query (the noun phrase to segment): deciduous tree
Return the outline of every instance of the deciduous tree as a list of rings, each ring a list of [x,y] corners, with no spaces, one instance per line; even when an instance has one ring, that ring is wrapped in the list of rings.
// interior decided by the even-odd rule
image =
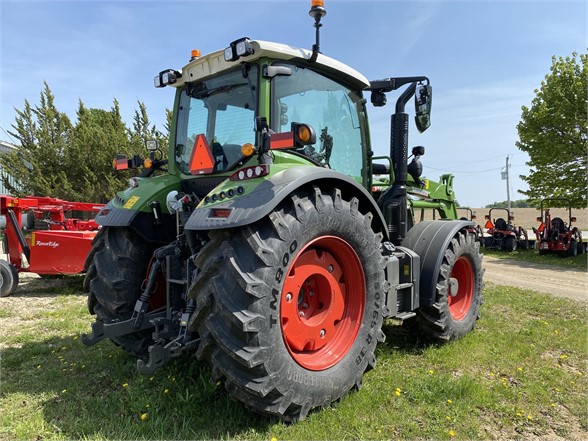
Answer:
[[[533,203],[549,197],[570,199],[574,207],[587,207],[587,153],[588,131],[587,96],[588,84],[588,54],[578,54],[574,52],[571,57],[553,57],[551,71],[541,83],[540,88],[535,90],[536,95],[529,107],[523,106],[521,121],[517,126],[519,137],[516,147],[529,154],[530,160],[527,164],[531,167],[529,174],[520,177],[529,184],[530,190],[522,191]]]

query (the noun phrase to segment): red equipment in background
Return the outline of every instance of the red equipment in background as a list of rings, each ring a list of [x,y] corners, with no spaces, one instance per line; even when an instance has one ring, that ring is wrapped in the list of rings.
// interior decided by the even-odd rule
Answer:
[[[8,256],[8,264],[0,260],[0,296],[11,295],[18,283],[18,272],[32,272],[42,275],[75,274],[83,272],[85,260],[91,248],[92,241],[100,227],[91,219],[82,219],[66,217],[66,213],[77,211],[93,216],[102,208],[103,204],[64,201],[56,198],[31,196],[23,198],[19,198],[3,195],[0,198],[0,226],[4,231],[3,250]],[[35,226],[44,227],[49,229],[34,229]],[[26,236],[23,230],[32,234]]]
[[[524,228],[515,226],[512,222],[514,217],[508,208],[496,207],[489,210],[488,215],[485,215],[486,222],[485,227],[489,236],[484,237],[484,244],[485,248],[492,249],[505,250],[509,252],[515,251],[519,247],[523,249],[528,249],[534,247],[534,242],[529,240],[527,232]],[[499,217],[492,221],[492,211],[497,210],[506,212],[506,219]]]
[[[584,245],[582,239],[581,231],[576,226],[572,227],[572,223],[576,221],[576,217],[573,217],[571,211],[571,203],[569,199],[557,198],[547,198],[542,201],[540,208],[541,216],[536,219],[541,224],[537,229],[533,228],[537,238],[538,244],[539,254],[556,253],[566,256],[575,256],[584,252]],[[552,217],[549,207],[544,211],[544,202],[563,202],[567,205],[568,215],[568,220],[567,224],[561,217]]]

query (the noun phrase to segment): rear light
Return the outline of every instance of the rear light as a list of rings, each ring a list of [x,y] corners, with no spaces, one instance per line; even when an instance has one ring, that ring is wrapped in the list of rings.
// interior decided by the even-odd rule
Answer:
[[[244,168],[238,171],[231,176],[230,176],[229,180],[234,181],[240,181],[258,178],[269,174],[269,164],[261,164],[259,165]]]
[[[212,209],[211,210],[211,217],[220,218],[227,218],[231,215],[232,209],[224,208],[214,208]]]

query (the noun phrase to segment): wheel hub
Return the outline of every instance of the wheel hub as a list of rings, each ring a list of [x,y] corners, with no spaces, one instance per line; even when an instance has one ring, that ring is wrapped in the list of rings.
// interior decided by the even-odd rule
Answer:
[[[331,236],[322,236],[308,243],[299,253],[293,261],[283,286],[280,311],[282,331],[286,345],[292,357],[302,366],[311,370],[322,370],[334,365],[348,352],[360,328],[366,295],[363,268],[353,248],[344,240]]]
[[[448,302],[449,310],[452,317],[455,321],[463,320],[467,315],[470,310],[474,295],[474,282],[475,278],[472,264],[468,258],[464,256],[460,256],[453,265],[450,276],[448,290],[449,288]]]

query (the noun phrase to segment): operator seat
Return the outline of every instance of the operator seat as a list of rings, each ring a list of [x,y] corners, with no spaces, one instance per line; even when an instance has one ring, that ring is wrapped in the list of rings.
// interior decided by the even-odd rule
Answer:
[[[498,230],[507,230],[507,222],[502,218],[498,218],[495,222],[495,229]]]
[[[551,224],[551,228],[559,234],[563,234],[567,232],[567,230],[565,222],[561,219],[562,218],[556,217],[552,219]]]

